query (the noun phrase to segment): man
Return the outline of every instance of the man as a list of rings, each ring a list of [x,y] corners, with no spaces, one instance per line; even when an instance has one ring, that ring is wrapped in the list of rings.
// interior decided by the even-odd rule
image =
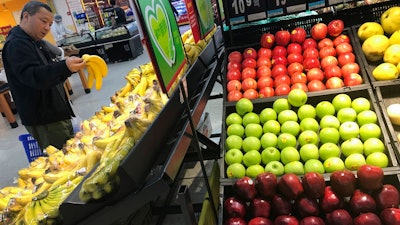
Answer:
[[[20,20],[20,24],[12,28],[6,40],[2,53],[3,62],[10,89],[18,111],[22,123],[30,134],[36,139],[43,151],[49,144],[61,149],[67,140],[73,136],[73,128],[71,122],[71,118],[74,114],[65,93],[63,86],[64,81],[73,73],[84,68],[85,62],[81,58],[73,56],[65,58],[64,60],[58,61],[56,55],[52,53],[43,38],[49,33],[53,20],[53,16],[51,8],[47,5],[38,1],[30,1],[22,9]]]
[[[73,34],[74,32],[64,26],[62,22],[62,18],[61,15],[57,14],[54,17],[54,22],[51,27],[51,31],[54,38],[55,39],[58,46],[64,44],[64,39],[65,39],[67,35]]]
[[[125,12],[122,8],[117,5],[115,0],[110,0],[110,4],[113,6],[114,10],[114,16],[111,17],[113,26],[124,24],[127,22]]]

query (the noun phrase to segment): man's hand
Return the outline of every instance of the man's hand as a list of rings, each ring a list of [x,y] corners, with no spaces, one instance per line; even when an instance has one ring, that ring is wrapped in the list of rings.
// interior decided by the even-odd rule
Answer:
[[[79,71],[79,70],[84,68],[86,64],[85,63],[83,59],[79,57],[73,56],[69,56],[71,57],[66,57],[66,64],[68,68],[71,72],[75,72]]]

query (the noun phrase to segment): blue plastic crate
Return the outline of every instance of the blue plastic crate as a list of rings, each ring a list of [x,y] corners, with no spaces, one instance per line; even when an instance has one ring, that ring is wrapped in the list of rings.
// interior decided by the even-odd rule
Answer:
[[[24,134],[19,136],[19,139],[22,143],[24,147],[29,162],[31,162],[35,160],[37,158],[44,155],[38,144],[36,140],[29,134]]]

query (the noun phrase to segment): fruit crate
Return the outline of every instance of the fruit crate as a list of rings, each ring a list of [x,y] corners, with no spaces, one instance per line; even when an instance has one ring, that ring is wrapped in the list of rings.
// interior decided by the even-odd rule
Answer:
[[[377,116],[377,123],[380,127],[382,132],[381,133],[380,140],[384,143],[385,147],[385,152],[388,157],[389,161],[388,168],[398,167],[398,162],[395,155],[394,150],[391,144],[391,140],[387,131],[385,127],[385,122],[381,114],[381,110],[377,102],[373,92],[372,88],[360,88],[359,89],[345,90],[336,91],[334,90],[325,91],[323,95],[316,95],[314,96],[308,95],[308,99],[307,103],[315,106],[322,101],[331,101],[337,94],[344,93],[348,95],[353,99],[361,96],[364,97],[370,101],[371,110],[375,112]],[[236,111],[234,103],[231,105],[225,105],[223,108],[223,119],[221,141],[222,158],[224,159],[227,147],[226,143],[227,133],[227,127],[225,122],[228,115]],[[254,107],[253,112],[258,114],[265,108],[272,108],[273,103],[276,99],[269,99],[261,102],[253,102]],[[232,179],[227,177],[226,173],[227,165],[224,161],[224,166],[220,166],[223,168],[221,178],[229,180],[226,182],[230,183]],[[296,113],[298,108],[292,106],[292,108]],[[345,157],[341,153],[341,157],[343,161]],[[296,148],[299,150],[298,139]],[[339,144],[341,144],[342,140],[340,138]],[[317,116],[316,118],[319,123],[319,120]],[[264,167],[266,165],[260,164]]]
[[[221,185],[220,190],[221,195],[220,199],[221,199],[220,205],[221,205],[219,212],[218,217],[219,218],[218,225],[223,225],[225,221],[226,217],[226,213],[224,211],[224,200],[230,197],[234,197],[236,194],[233,188],[233,181],[232,184],[227,184]],[[383,184],[390,184],[399,189],[400,185],[400,176],[397,169],[393,170],[386,170],[384,171],[384,175]],[[245,219],[247,222],[252,218],[253,218],[250,211],[250,207],[246,209],[246,214]],[[328,176],[324,176],[325,180],[325,185],[329,187],[330,183],[329,173]],[[270,209],[273,213],[274,207],[275,206],[271,204],[271,208]],[[274,216],[270,216],[270,219],[274,220]],[[358,184],[356,184],[356,188],[359,188]],[[356,171],[352,173],[356,174]],[[323,217],[322,214],[321,217]],[[279,182],[279,177],[278,180]]]
[[[387,127],[388,132],[390,138],[393,145],[394,151],[400,160],[400,141],[397,137],[400,133],[400,125],[392,124],[389,118],[388,114],[386,110],[389,105],[396,103],[400,103],[400,94],[398,91],[400,88],[400,80],[396,80],[396,82],[387,83],[383,83],[375,87],[378,103],[381,109],[385,123]]]

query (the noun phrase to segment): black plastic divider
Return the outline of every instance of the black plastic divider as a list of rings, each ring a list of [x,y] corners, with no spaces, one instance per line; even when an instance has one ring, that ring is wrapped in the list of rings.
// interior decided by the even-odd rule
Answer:
[[[388,156],[389,162],[388,168],[394,167],[398,166],[397,158],[391,143],[392,141],[388,134],[382,114],[380,107],[374,94],[372,88],[367,88],[363,87],[355,88],[347,90],[342,90],[338,91],[333,89],[331,90],[326,90],[323,95],[308,95],[308,99],[307,103],[315,106],[320,102],[324,100],[327,101],[331,101],[337,94],[344,93],[349,95],[353,99],[359,97],[363,97],[367,98],[370,102],[371,106],[371,110],[375,111],[378,119],[377,123],[381,128],[382,133],[380,138],[385,145],[386,149],[385,153]],[[223,118],[221,140],[221,147],[222,157],[224,157],[226,150],[226,145],[225,141],[227,136],[226,131],[227,127],[225,121],[225,120],[229,114],[235,112],[235,103],[230,105],[224,105],[223,114]],[[272,99],[267,99],[263,101],[254,101],[253,104],[254,108],[252,112],[259,113],[265,108],[272,108],[273,102],[277,99],[276,98]],[[224,162],[224,166],[221,166],[223,173],[221,176],[222,180],[221,183],[232,183],[231,179],[226,177],[226,165]],[[297,113],[297,108],[293,107],[291,108]],[[280,96],[285,98],[287,96]],[[319,122],[318,118],[315,119]]]

